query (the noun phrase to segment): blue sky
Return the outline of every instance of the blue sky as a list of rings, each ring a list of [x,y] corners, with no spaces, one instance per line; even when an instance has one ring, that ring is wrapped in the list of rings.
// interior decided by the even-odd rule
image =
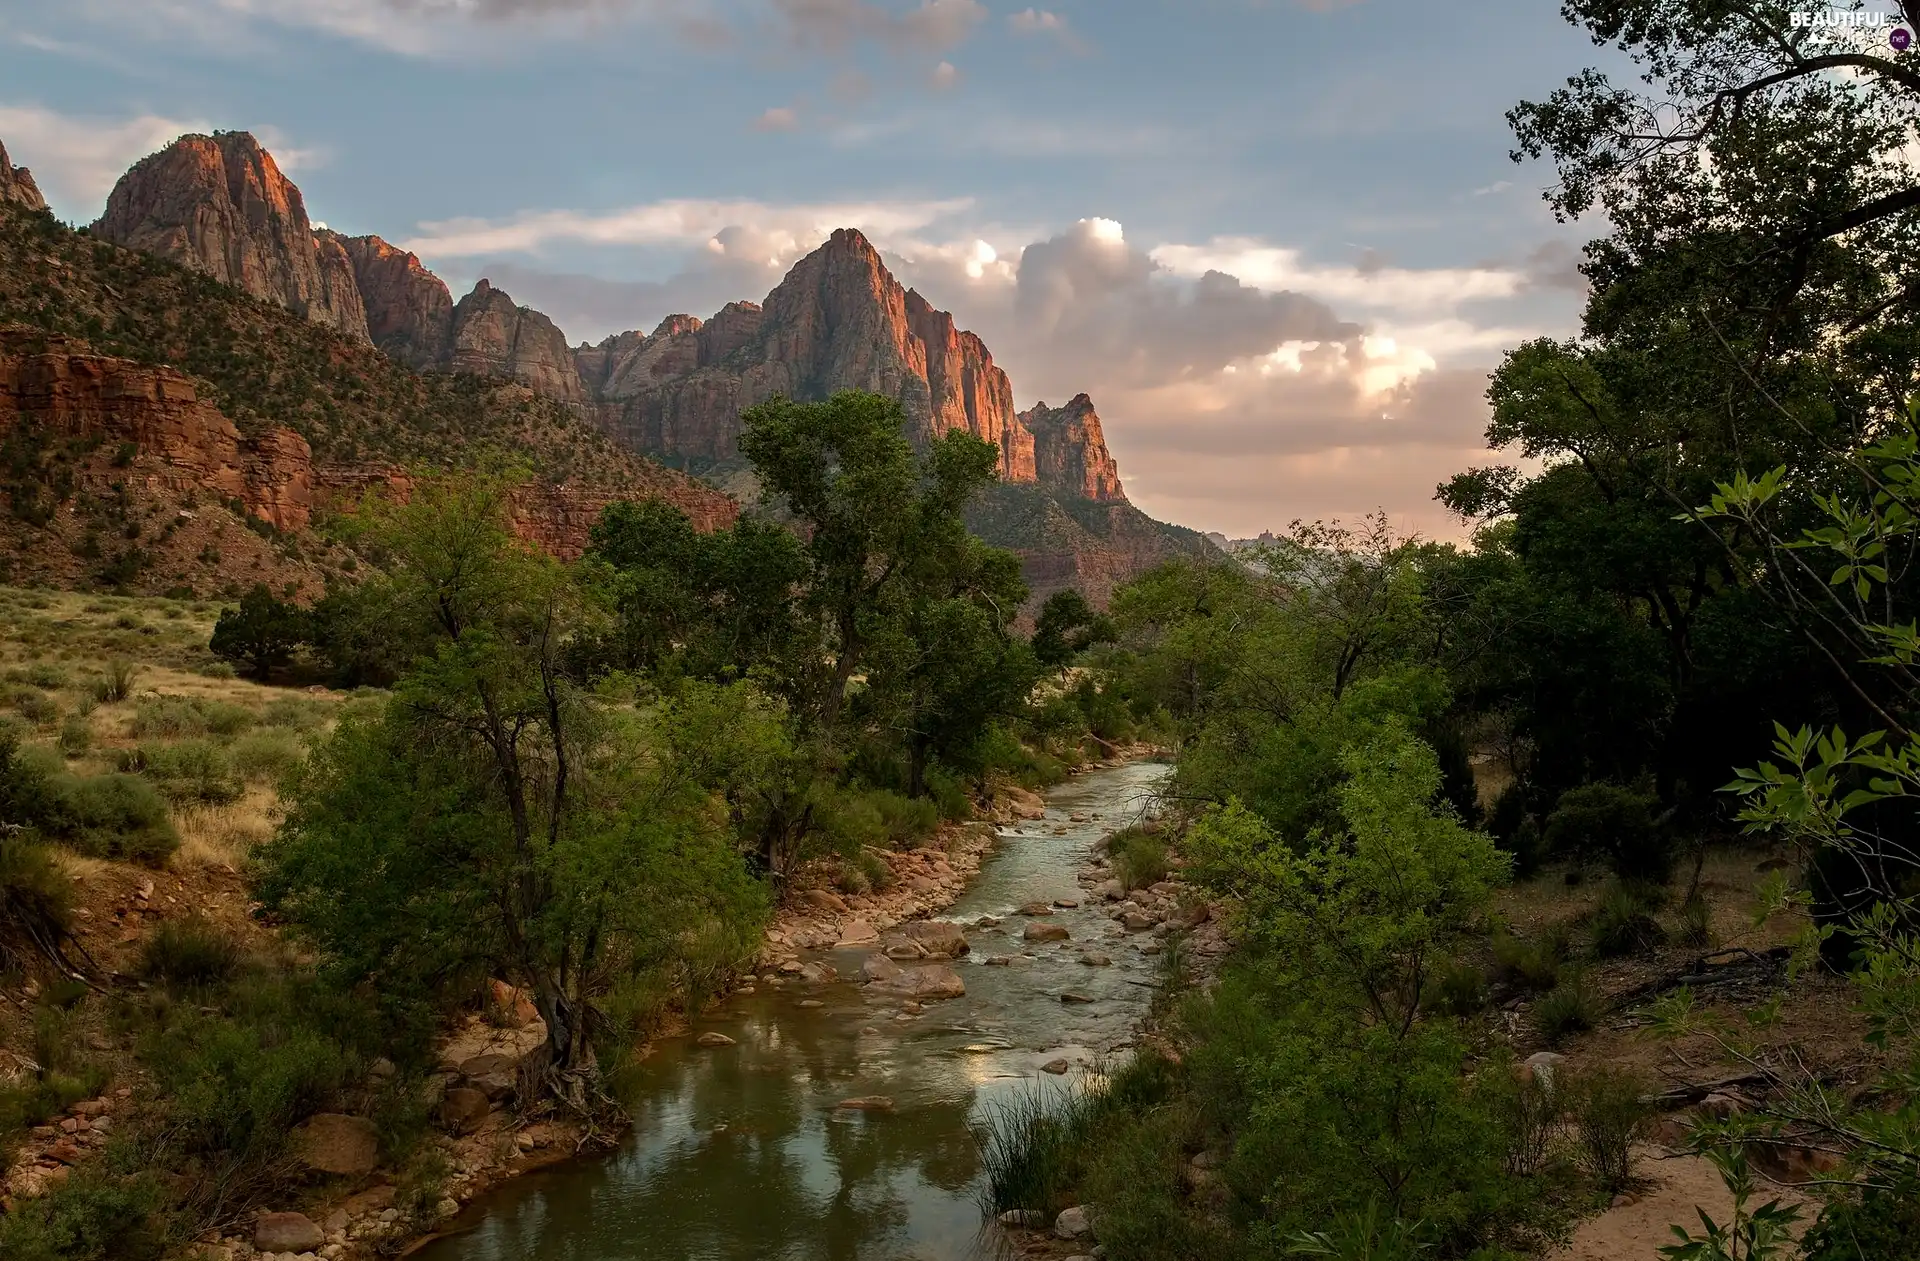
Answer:
[[[1484,0],[1440,6],[1397,0],[1057,0],[1042,6],[963,0],[0,0],[0,137],[65,219],[90,221],[123,167],[186,129],[252,129],[302,187],[315,220],[409,244],[460,293],[482,275],[553,316],[576,342],[763,293],[833,226],[862,226],[903,278],[980,332],[1013,379],[1019,405],[1091,393],[1134,500],[1159,516],[1235,535],[1384,506],[1409,529],[1457,530],[1430,499],[1435,481],[1478,461],[1485,373],[1519,337],[1572,331],[1582,295],[1570,265],[1592,225],[1556,226],[1538,198],[1548,171],[1509,163],[1505,109],[1550,90],[1599,54],[1540,0]]]

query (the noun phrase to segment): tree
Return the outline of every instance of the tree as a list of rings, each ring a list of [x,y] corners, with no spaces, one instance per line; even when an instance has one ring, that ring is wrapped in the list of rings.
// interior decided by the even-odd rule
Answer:
[[[1066,588],[1051,595],[1042,604],[1031,641],[1034,653],[1040,664],[1050,668],[1064,666],[1093,644],[1112,641],[1115,632],[1111,620],[1096,610],[1077,588]]]
[[[309,638],[311,631],[310,619],[303,611],[274,597],[265,583],[258,583],[242,597],[238,607],[223,610],[213,632],[209,647],[217,655],[230,661],[246,663],[257,678],[264,682],[269,679],[274,668],[289,663],[295,649]]]
[[[806,677],[795,690],[797,701],[830,737],[838,725],[849,682],[861,667],[895,592],[914,585],[939,584],[968,555],[968,541],[961,513],[970,498],[996,478],[997,449],[961,430],[948,431],[917,456],[904,434],[906,417],[897,399],[847,390],[822,403],[801,404],[777,397],[744,413],[740,449],[752,462],[769,499],[797,518],[804,537],[805,572],[803,606],[818,625],[823,649],[819,664],[795,663]]]
[[[395,995],[431,995],[491,971],[529,992],[547,1027],[543,1079],[554,1096],[579,1109],[593,1106],[599,1040],[615,1033],[602,1002],[624,978],[660,965],[716,933],[745,955],[763,896],[738,859],[726,804],[780,742],[780,709],[745,684],[641,709],[590,692],[567,668],[570,647],[606,625],[606,610],[571,570],[512,538],[503,484],[485,479],[430,479],[417,483],[405,505],[377,499],[362,507],[362,527],[391,558],[386,597],[396,633],[424,647],[380,716],[348,719],[314,754],[290,791],[287,822],[263,854],[261,894],[349,980],[374,982]]]

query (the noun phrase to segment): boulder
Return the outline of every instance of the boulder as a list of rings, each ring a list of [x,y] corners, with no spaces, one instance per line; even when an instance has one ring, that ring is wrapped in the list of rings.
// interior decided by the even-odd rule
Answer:
[[[1089,1234],[1091,1229],[1086,1208],[1078,1206],[1062,1210],[1054,1220],[1054,1234],[1063,1239],[1076,1239]]]
[[[495,979],[489,983],[491,1005],[494,1010],[512,1028],[525,1028],[539,1021],[540,1017],[536,1006],[523,992],[501,980]]]
[[[881,955],[872,955],[863,962],[861,971],[864,980],[870,983],[887,982],[899,977],[904,971],[899,965]]]
[[[309,1168],[325,1173],[344,1176],[359,1176],[371,1172],[378,1164],[378,1133],[373,1123],[366,1118],[334,1113],[322,1113],[311,1117],[294,1132],[295,1149],[299,1157]]]
[[[1107,955],[1089,952],[1081,955],[1078,960],[1082,965],[1090,967],[1107,967],[1112,965],[1112,959]]]
[[[807,961],[801,964],[798,975],[801,980],[808,983],[819,984],[830,982],[838,979],[837,970],[830,965],[819,961]]]
[[[874,927],[866,921],[856,919],[849,922],[843,926],[837,944],[841,948],[870,944],[878,941],[878,935]]]
[[[957,924],[944,921],[922,921],[907,924],[902,931],[907,937],[933,957],[957,958],[968,954],[970,948],[963,931]]]
[[[845,913],[848,908],[844,899],[831,891],[822,889],[807,889],[800,896],[803,903],[816,909],[833,913]]]
[[[1053,909],[1047,902],[1033,901],[1018,907],[1018,914],[1025,916],[1042,917],[1053,915]]]
[[[449,1089],[443,1097],[439,1110],[440,1120],[444,1127],[457,1134],[468,1134],[479,1128],[491,1110],[491,1102],[483,1091],[473,1087],[460,1086]]]
[[[272,1212],[261,1214],[256,1222],[254,1234],[254,1247],[261,1252],[308,1252],[322,1247],[326,1242],[324,1233],[319,1226],[303,1214],[295,1212]]]
[[[1117,879],[1107,879],[1096,885],[1093,891],[1094,896],[1102,900],[1110,902],[1117,902],[1125,899],[1126,891],[1123,883]]]
[[[900,974],[882,983],[890,991],[919,1001],[931,1001],[959,997],[965,994],[965,984],[953,970],[942,965],[931,965],[922,967],[900,970]]]
[[[1129,911],[1122,917],[1121,922],[1124,928],[1129,932],[1137,932],[1151,930],[1157,922],[1150,916],[1140,911]]]
[[[1028,926],[1022,934],[1024,940],[1037,943],[1064,941],[1070,939],[1070,932],[1061,925],[1035,923]]]
[[[1520,1067],[1521,1080],[1531,1082],[1536,1081],[1544,1087],[1552,1088],[1554,1073],[1567,1061],[1564,1055],[1550,1051],[1542,1051],[1529,1056]]]
[[[1069,1071],[1070,1065],[1065,1058],[1056,1058],[1041,1065],[1041,1071],[1054,1075],[1063,1075]]]

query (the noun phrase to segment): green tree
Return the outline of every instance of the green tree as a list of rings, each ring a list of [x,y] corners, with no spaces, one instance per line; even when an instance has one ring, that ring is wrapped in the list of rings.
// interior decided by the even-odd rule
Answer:
[[[396,631],[424,648],[381,715],[347,719],[305,764],[288,797],[288,820],[262,856],[261,894],[346,980],[371,980],[400,995],[427,995],[491,971],[528,991],[547,1026],[544,1078],[552,1094],[577,1108],[591,1107],[599,1062],[595,1044],[616,1033],[602,1004],[622,979],[662,966],[699,939],[730,939],[737,954],[748,952],[762,897],[740,862],[725,802],[780,740],[780,711],[745,685],[707,703],[665,702],[643,709],[589,692],[566,669],[571,644],[604,628],[606,613],[572,571],[512,538],[504,486],[492,480],[429,480],[417,484],[404,506],[378,499],[363,507],[364,529],[391,559],[387,597]]]
[[[309,638],[311,631],[310,619],[304,610],[275,598],[265,583],[257,583],[242,598],[238,606],[224,609],[217,622],[209,645],[211,651],[227,660],[246,664],[258,679],[266,682],[274,669],[289,662],[295,649]]]
[[[1031,642],[1034,654],[1041,665],[1051,668],[1063,667],[1093,644],[1111,641],[1115,634],[1112,622],[1092,606],[1077,588],[1067,588],[1050,595],[1043,603],[1037,617]]]

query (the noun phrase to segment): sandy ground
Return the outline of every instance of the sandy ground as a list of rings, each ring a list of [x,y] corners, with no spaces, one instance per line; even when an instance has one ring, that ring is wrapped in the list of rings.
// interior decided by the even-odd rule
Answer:
[[[1550,1255],[1553,1261],[1653,1261],[1660,1247],[1677,1242],[1671,1227],[1678,1223],[1699,1232],[1698,1207],[1724,1225],[1732,1215],[1732,1199],[1714,1165],[1702,1156],[1689,1154],[1671,1155],[1663,1148],[1643,1144],[1636,1154],[1635,1173],[1647,1183],[1633,1204],[1609,1209],[1579,1224],[1568,1246]],[[1795,1188],[1770,1186],[1763,1181],[1752,1208],[1775,1198],[1803,1209],[1802,1226],[1809,1225],[1818,1210],[1818,1202]]]

